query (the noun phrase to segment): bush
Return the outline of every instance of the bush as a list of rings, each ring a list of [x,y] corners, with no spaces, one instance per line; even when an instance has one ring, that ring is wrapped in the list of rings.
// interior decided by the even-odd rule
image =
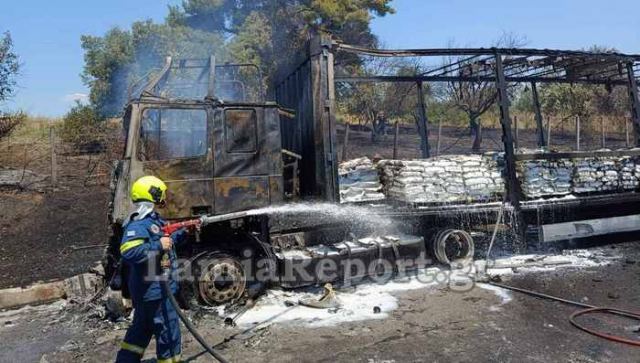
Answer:
[[[0,139],[9,136],[17,127],[23,123],[26,118],[26,114],[22,113],[23,112],[19,112],[15,114],[0,114]]]
[[[98,151],[103,148],[104,139],[107,127],[105,122],[98,114],[95,109],[91,106],[78,103],[63,117],[62,123],[59,128],[58,133],[59,137],[65,142],[72,144],[73,147],[80,150]]]

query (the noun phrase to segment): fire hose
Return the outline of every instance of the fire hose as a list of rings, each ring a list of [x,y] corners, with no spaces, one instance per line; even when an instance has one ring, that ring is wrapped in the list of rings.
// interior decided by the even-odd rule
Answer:
[[[584,315],[595,313],[606,313],[621,316],[640,321],[640,314],[625,310],[615,308],[599,307],[549,295],[522,288],[515,287],[494,282],[488,282],[488,284],[501,288],[510,290],[545,299],[581,307],[584,309],[573,312],[569,318],[570,323],[575,327],[588,333],[595,336],[612,341],[640,347],[640,340],[634,340],[598,331],[580,324],[576,320],[577,317]]]
[[[221,363],[226,363],[228,362],[225,357],[216,352],[206,341],[197,330],[181,309],[173,294],[169,285],[171,271],[169,257],[168,253],[164,252],[162,259],[163,274],[160,283],[164,292],[168,297],[170,302],[180,319],[191,334],[207,352]],[[192,228],[199,229],[203,223],[201,218],[193,220],[180,222],[165,225],[162,229],[165,236],[169,236],[174,232],[182,228]]]
[[[571,314],[568,321],[575,327],[590,334],[607,340],[635,346],[640,346],[640,340],[634,340],[598,331],[594,329],[586,327],[578,323],[576,318],[580,316],[596,313],[606,313],[614,315],[621,316],[640,321],[640,314],[625,310],[615,308],[603,307],[599,307],[546,294],[527,289],[506,285],[488,280],[486,283],[501,288],[517,292],[544,299],[560,302],[565,304],[577,306],[583,308]],[[495,241],[499,224],[503,222],[505,202],[504,201],[499,211],[495,227],[489,245],[485,260],[488,261]],[[487,267],[488,263],[485,263],[483,272],[486,276]]]
[[[229,361],[224,357],[215,351],[205,340],[189,320],[179,306],[168,283],[170,270],[166,268],[160,283],[164,292],[168,297],[171,304],[174,308],[178,315],[180,319],[191,334],[206,351],[217,360],[222,363],[226,363]]]

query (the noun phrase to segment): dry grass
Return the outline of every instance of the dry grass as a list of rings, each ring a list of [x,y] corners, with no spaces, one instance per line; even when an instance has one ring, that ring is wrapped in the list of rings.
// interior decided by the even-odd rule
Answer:
[[[104,144],[104,150],[96,153],[86,153],[80,152],[71,145],[62,141],[59,137],[55,137],[53,146],[51,142],[50,133],[53,128],[54,133],[61,123],[62,119],[38,117],[29,117],[9,137],[0,141],[0,167],[22,170],[29,170],[41,175],[50,177],[52,173],[52,146],[55,153],[56,167],[58,180],[57,187],[64,188],[76,186],[99,185],[108,185],[109,177],[111,172],[112,160],[120,153],[118,148],[121,146],[117,120],[109,120],[102,140]]]

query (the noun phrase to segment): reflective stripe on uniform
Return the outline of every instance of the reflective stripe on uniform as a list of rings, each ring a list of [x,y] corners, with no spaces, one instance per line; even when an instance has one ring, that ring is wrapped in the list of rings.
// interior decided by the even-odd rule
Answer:
[[[181,362],[180,357],[180,355],[176,355],[176,356],[164,359],[157,359],[157,362],[160,363],[179,363]]]
[[[132,248],[137,247],[143,244],[144,243],[144,239],[134,239],[136,240],[132,240],[125,243],[120,246],[120,253],[122,254],[128,250]]]
[[[140,355],[144,355],[145,348],[140,347],[123,341],[121,344],[121,348],[125,350],[127,350]]]

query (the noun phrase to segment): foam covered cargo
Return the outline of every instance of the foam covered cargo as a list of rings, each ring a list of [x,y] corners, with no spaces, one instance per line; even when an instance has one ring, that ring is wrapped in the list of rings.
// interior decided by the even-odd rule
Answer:
[[[371,160],[366,157],[345,161],[339,165],[339,181],[340,203],[374,201],[385,199],[385,195],[381,193],[382,186],[379,177],[378,172]]]

